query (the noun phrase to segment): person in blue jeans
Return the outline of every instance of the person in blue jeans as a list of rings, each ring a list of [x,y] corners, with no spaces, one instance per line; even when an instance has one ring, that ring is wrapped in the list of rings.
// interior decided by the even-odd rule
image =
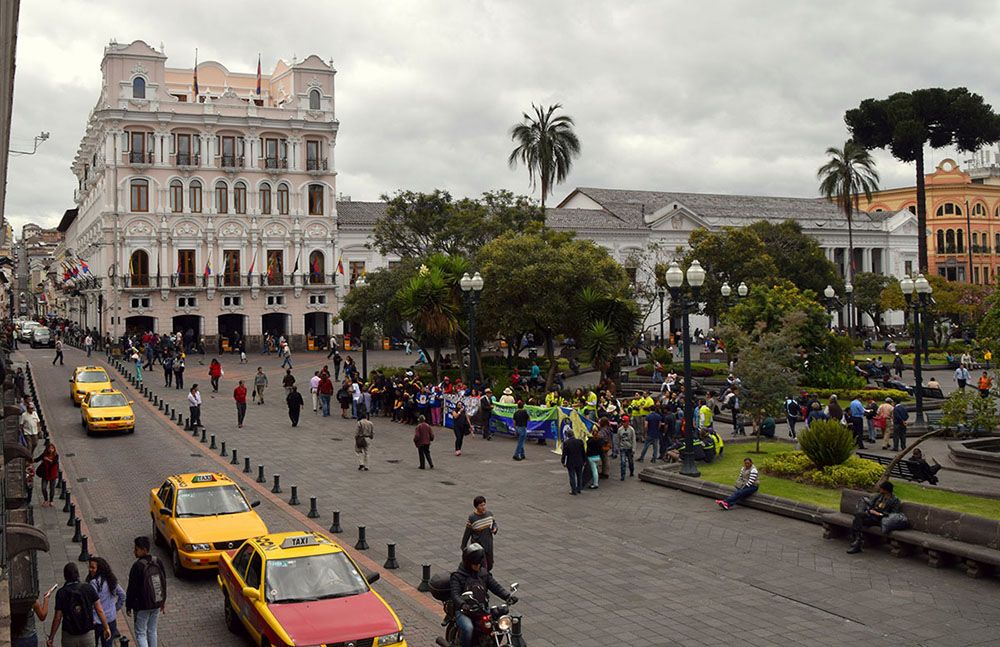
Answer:
[[[519,461],[525,459],[524,447],[527,436],[527,429],[529,421],[529,415],[525,408],[524,401],[518,401],[516,410],[513,415],[514,426],[517,437],[517,443],[513,457],[513,460]]]
[[[141,647],[157,647],[157,630],[158,614],[165,609],[166,587],[166,579],[162,580],[161,602],[159,604],[151,603],[146,594],[146,581],[145,572],[146,564],[151,561],[157,564],[161,573],[164,572],[162,562],[156,557],[150,554],[150,539],[145,536],[137,536],[134,541],[133,554],[137,558],[130,571],[126,593],[126,612],[134,615],[134,629],[137,645]]]
[[[647,450],[652,448],[652,455],[651,462],[655,463],[659,454],[659,449],[661,436],[662,418],[659,412],[659,407],[654,406],[651,411],[645,418],[645,429],[646,439],[637,462],[643,462]]]
[[[600,435],[596,424],[592,431],[592,435],[587,439],[586,448],[586,455],[590,470],[591,481],[588,489],[598,489],[599,485],[599,468],[603,449],[605,441]]]
[[[716,504],[723,510],[728,510],[738,502],[750,496],[758,491],[758,470],[754,465],[751,458],[747,457],[744,460],[742,469],[736,483],[735,491],[728,497],[724,500],[716,500]]]
[[[563,443],[561,462],[567,469],[572,496],[580,493],[583,485],[583,469],[587,461],[585,453],[585,446],[583,440],[575,437],[571,429],[566,432]]]

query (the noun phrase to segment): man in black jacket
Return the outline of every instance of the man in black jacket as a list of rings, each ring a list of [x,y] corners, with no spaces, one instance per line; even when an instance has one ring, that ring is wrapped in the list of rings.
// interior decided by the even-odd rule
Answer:
[[[566,434],[562,447],[562,456],[561,461],[568,471],[571,490],[571,494],[575,495],[581,492],[583,480],[583,471],[586,461],[584,444],[582,440],[575,437],[570,429]]]
[[[286,398],[286,402],[290,419],[293,427],[298,425],[301,410],[304,405],[304,401],[301,395],[297,390],[297,386],[292,385]]]
[[[157,640],[157,622],[159,613],[165,610],[166,584],[162,562],[156,557],[150,554],[150,539],[144,535],[135,538],[133,552],[136,560],[129,573],[126,595],[126,612],[134,615],[134,629],[138,645],[155,645]],[[151,591],[149,585],[154,586]]]
[[[880,525],[883,518],[890,514],[899,512],[901,501],[893,495],[894,485],[887,481],[879,484],[879,493],[865,505],[864,511],[856,513],[853,520],[851,538],[852,542],[847,554],[856,554],[862,552],[862,531],[864,527]]]
[[[485,552],[482,546],[472,542],[463,549],[462,562],[457,570],[450,575],[451,600],[455,614],[455,621],[460,633],[462,647],[471,647],[475,626],[468,614],[471,610],[468,602],[462,599],[463,592],[472,592],[475,601],[483,608],[489,608],[489,593],[491,592],[512,605],[518,599],[496,581],[488,570],[483,567]]]

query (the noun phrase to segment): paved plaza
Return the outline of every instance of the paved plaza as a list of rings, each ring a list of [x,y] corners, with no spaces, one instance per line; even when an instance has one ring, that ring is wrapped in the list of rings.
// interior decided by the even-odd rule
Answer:
[[[371,472],[358,472],[353,447],[354,422],[338,417],[323,418],[305,409],[298,429],[290,426],[280,384],[279,359],[252,355],[246,366],[229,354],[222,359],[225,372],[219,394],[211,393],[207,374],[209,358],[190,357],[184,381],[201,385],[204,425],[241,458],[250,456],[254,473],[246,476],[174,425],[120,378],[117,384],[135,397],[138,423],[134,436],[86,438],[67,396],[69,371],[86,360],[80,350],[66,349],[66,367],[51,367],[52,351],[21,350],[14,360],[30,359],[48,421],[95,544],[94,551],[108,557],[120,576],[128,572],[132,536],[149,532],[148,491],[170,473],[220,468],[238,477],[251,498],[262,499],[261,514],[272,530],[312,527],[305,516],[310,495],[318,497],[321,526],[328,526],[333,509],[343,512],[344,544],[353,546],[357,525],[367,526],[369,552],[351,551],[366,566],[381,567],[388,542],[397,542],[401,570],[385,572],[376,587],[400,614],[412,646],[430,646],[439,628],[440,606],[427,595],[416,592],[421,563],[431,563],[435,572],[452,569],[458,563],[460,538],[474,495],[484,494],[499,523],[495,575],[506,584],[518,580],[526,638],[533,647],[595,647],[609,645],[791,645],[994,645],[1000,626],[1000,597],[995,579],[972,580],[956,569],[933,570],[916,559],[896,559],[877,549],[849,557],[845,541],[824,541],[820,527],[742,507],[724,514],[707,499],[644,483],[614,479],[578,497],[569,497],[567,477],[551,447],[528,444],[526,461],[512,462],[513,440],[468,438],[461,458],[453,455],[453,432],[436,428],[433,470],[418,471],[411,429],[377,417]],[[160,623],[161,645],[248,645],[248,641],[227,633],[222,622],[222,597],[212,576],[170,582],[167,613]],[[266,406],[250,405],[245,429],[237,429],[232,393],[237,379],[250,379],[258,364],[264,366],[271,383]],[[163,389],[162,370],[145,371],[145,384],[187,414],[185,391]],[[302,386],[325,361],[322,354],[297,354],[293,373]],[[269,490],[273,474],[280,474],[285,493],[273,496]],[[297,485],[303,506],[287,506],[290,485]],[[268,485],[253,483],[257,465],[264,464]],[[38,511],[66,520],[59,509]]]

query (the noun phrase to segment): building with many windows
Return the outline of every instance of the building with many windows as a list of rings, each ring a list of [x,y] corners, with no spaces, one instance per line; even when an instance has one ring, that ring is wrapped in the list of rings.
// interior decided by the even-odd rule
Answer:
[[[127,45],[112,42],[106,47],[101,65],[103,85],[71,169],[78,179],[74,209],[68,210],[58,228],[67,235],[60,257],[82,260],[88,267],[86,274],[68,283],[73,302],[66,313],[82,325],[117,335],[127,331],[192,331],[213,343],[216,337],[244,336],[253,344],[264,331],[288,336],[297,342],[331,334],[336,297],[337,206],[334,155],[337,131],[333,65],[314,56],[289,64],[280,60],[270,75],[233,73],[217,62],[202,62],[193,70],[166,67],[166,56],[140,40]]]

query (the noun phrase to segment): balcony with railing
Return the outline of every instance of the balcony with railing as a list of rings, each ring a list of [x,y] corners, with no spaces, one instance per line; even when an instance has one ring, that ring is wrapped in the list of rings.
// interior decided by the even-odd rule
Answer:
[[[123,154],[124,159],[123,162],[133,166],[145,166],[152,165],[155,161],[155,156],[153,152],[137,151],[128,151]]]
[[[288,162],[287,158],[271,157],[267,157],[261,160],[261,168],[265,170],[286,170],[288,167]]]
[[[180,153],[174,155],[174,163],[176,166],[193,167],[198,167],[201,165],[200,158],[200,154]]]
[[[315,159],[311,158],[306,160],[306,170],[309,171],[319,172],[328,170],[328,160],[324,158],[325,159]]]
[[[238,156],[234,155],[219,155],[220,165],[223,168],[245,168],[245,158],[241,155]]]

